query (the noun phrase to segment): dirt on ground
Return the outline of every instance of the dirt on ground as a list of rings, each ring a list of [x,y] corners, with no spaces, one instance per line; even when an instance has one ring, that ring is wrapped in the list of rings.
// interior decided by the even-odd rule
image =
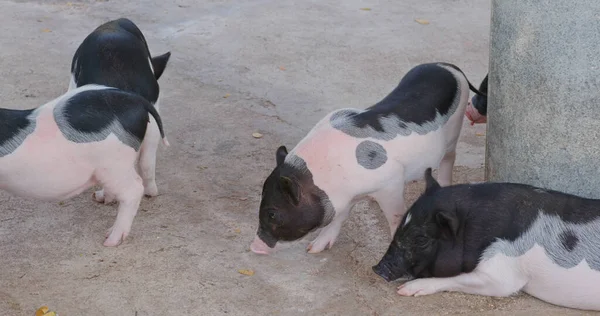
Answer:
[[[130,17],[144,32],[153,55],[171,51],[173,57],[161,79],[161,115],[172,147],[159,147],[157,174],[160,196],[143,200],[128,239],[118,248],[102,247],[104,234],[116,218],[116,206],[93,203],[90,189],[76,198],[58,203],[44,203],[0,194],[0,315],[32,316],[43,304],[62,315],[422,315],[580,315],[584,312],[556,307],[523,294],[504,299],[452,293],[413,298],[400,297],[395,293],[396,283],[386,283],[370,270],[384,254],[390,239],[385,220],[375,202],[360,202],[354,209],[333,249],[312,256],[304,251],[315,232],[298,242],[282,244],[273,256],[257,256],[248,250],[255,234],[261,185],[275,164],[275,149],[283,143],[291,149],[325,113],[340,107],[366,108],[383,98],[412,66],[422,62],[445,61],[459,65],[475,85],[487,74],[490,3],[476,0],[300,1],[255,0],[251,1],[216,0],[80,1],[0,1],[3,28],[0,32],[0,99],[4,108],[26,109],[44,104],[67,90],[71,57],[85,36],[101,23],[120,17]],[[483,181],[485,125],[470,126],[464,123],[453,180],[458,183]],[[422,181],[408,185],[406,204],[410,205],[422,191]],[[258,131],[263,138],[251,136]]]

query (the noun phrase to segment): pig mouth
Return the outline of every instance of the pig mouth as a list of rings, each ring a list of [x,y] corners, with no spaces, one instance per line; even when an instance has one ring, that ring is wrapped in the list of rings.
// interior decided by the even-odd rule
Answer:
[[[270,254],[273,249],[273,247],[269,247],[264,241],[262,241],[257,235],[250,246],[251,251],[257,254],[267,255]]]
[[[373,271],[379,276],[383,278],[386,282],[391,282],[399,280],[403,280],[408,281],[414,279],[414,277],[408,273],[403,273],[399,275],[393,272],[387,264],[382,264],[381,262],[380,264],[373,266],[372,267]]]
[[[274,249],[278,240],[263,231],[260,228],[250,246],[251,251],[257,254],[261,254],[266,255],[270,254]]]
[[[387,266],[388,265],[374,265],[376,266],[372,266],[373,271],[378,275],[383,278],[386,282],[390,282],[396,280],[391,276],[391,272]]]

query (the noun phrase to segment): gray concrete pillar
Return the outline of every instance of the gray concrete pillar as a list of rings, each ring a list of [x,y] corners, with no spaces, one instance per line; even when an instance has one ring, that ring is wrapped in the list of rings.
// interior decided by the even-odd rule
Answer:
[[[487,137],[486,144],[486,180],[515,182],[535,185],[592,198],[600,198],[600,0],[575,0],[567,1],[545,0],[492,0]]]

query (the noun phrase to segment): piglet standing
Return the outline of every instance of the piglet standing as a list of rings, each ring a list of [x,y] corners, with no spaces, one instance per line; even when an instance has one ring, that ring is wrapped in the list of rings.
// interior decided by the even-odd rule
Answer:
[[[482,81],[478,90],[485,95],[474,95],[471,100],[468,104],[465,114],[470,121],[471,121],[471,125],[487,122],[487,103],[488,81],[488,74]]]
[[[426,190],[406,213],[385,255],[373,270],[388,282],[401,278],[415,279],[401,285],[398,289],[399,294],[405,296],[420,296],[445,291],[452,291],[489,296],[509,296],[521,290],[529,294],[552,304],[579,309],[600,310],[600,200],[587,199],[572,195],[522,184],[502,183],[465,184],[441,187],[432,176],[430,168],[426,174]]]
[[[276,150],[276,167],[264,182],[259,213],[259,226],[257,235],[251,245],[251,250],[260,254],[267,254],[273,249],[278,241],[291,241],[299,239],[317,228],[322,228],[318,236],[308,247],[309,253],[318,253],[333,245],[351,208],[359,199],[369,196],[376,200],[386,216],[392,237],[405,210],[403,193],[405,182],[421,178],[426,168],[439,167],[439,180],[446,185],[451,184],[455,153],[470,89],[478,93],[458,67],[445,63],[429,63],[416,66],[404,76],[397,87],[386,97],[378,103],[364,110],[348,109],[337,110],[325,116],[289,154],[283,145]]]
[[[147,100],[159,111],[159,86],[158,81],[165,69],[171,54],[168,52],[159,56],[151,57],[145,38],[140,30],[130,19],[120,18],[103,24],[98,27],[85,38],[73,56],[71,67],[71,78],[69,90],[89,84],[95,84],[113,87],[142,96]],[[146,196],[155,196],[159,194],[155,179],[156,155],[160,138],[155,120],[151,119],[150,124],[140,151],[139,168],[144,183],[144,192]],[[94,194],[103,197],[105,192],[100,190]]]
[[[106,194],[119,202],[117,219],[107,233],[104,246],[116,246],[128,235],[144,192],[142,181],[135,169],[135,164],[148,127],[149,114],[154,118],[163,141],[167,145],[159,115],[151,103],[139,95],[100,85],[87,85],[70,91],[36,109],[26,110],[0,109],[0,189],[18,196],[46,201],[58,201],[71,198],[97,184],[103,185]],[[97,196],[100,203],[105,197]]]

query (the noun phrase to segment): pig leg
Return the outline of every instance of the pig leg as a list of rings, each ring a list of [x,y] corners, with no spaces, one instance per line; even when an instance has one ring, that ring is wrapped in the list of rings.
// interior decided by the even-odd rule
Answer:
[[[103,174],[98,174],[96,177],[103,186],[105,191],[113,195],[119,203],[117,217],[115,222],[112,227],[108,230],[106,235],[105,246],[117,246],[126,238],[130,231],[132,223],[140,204],[144,190],[141,179],[133,167],[129,170],[115,169],[108,169],[109,171]]]
[[[110,204],[116,201],[114,195],[110,194],[103,189],[97,191],[93,193],[93,199],[97,202],[99,203]]]
[[[455,148],[451,151],[446,153],[442,159],[439,166],[438,173],[438,181],[441,186],[448,186],[452,184],[452,179],[453,169],[455,161],[456,155]]]
[[[402,182],[393,186],[389,186],[370,195],[378,202],[378,203],[388,222],[390,229],[391,236],[393,237],[397,228],[399,225],[405,212],[404,193],[404,183]]]
[[[139,163],[140,173],[143,180],[144,194],[149,197],[158,196],[158,190],[155,178],[156,158],[156,154],[160,140],[160,134],[156,123],[153,117],[150,117],[150,121],[141,147]]]
[[[398,294],[405,296],[419,296],[433,294],[438,292],[449,291],[460,292],[477,295],[504,297],[515,293],[522,289],[528,281],[526,276],[521,270],[517,260],[501,255],[487,261],[471,273],[464,273],[454,277],[442,278],[426,278],[413,280],[405,283],[398,288]]]
[[[150,197],[158,195],[158,189],[155,180],[156,153],[160,140],[160,134],[154,118],[150,117],[150,121],[142,144],[140,149],[139,164],[139,172],[142,177],[145,195]],[[115,198],[102,189],[95,192],[93,197],[97,202],[107,204],[114,202]]]
[[[350,205],[338,211],[336,209],[336,214],[334,218],[331,223],[330,223],[322,229],[316,239],[309,244],[307,248],[308,253],[314,254],[321,252],[326,249],[330,249],[335,242],[338,236],[343,223],[348,217],[350,212]]]

